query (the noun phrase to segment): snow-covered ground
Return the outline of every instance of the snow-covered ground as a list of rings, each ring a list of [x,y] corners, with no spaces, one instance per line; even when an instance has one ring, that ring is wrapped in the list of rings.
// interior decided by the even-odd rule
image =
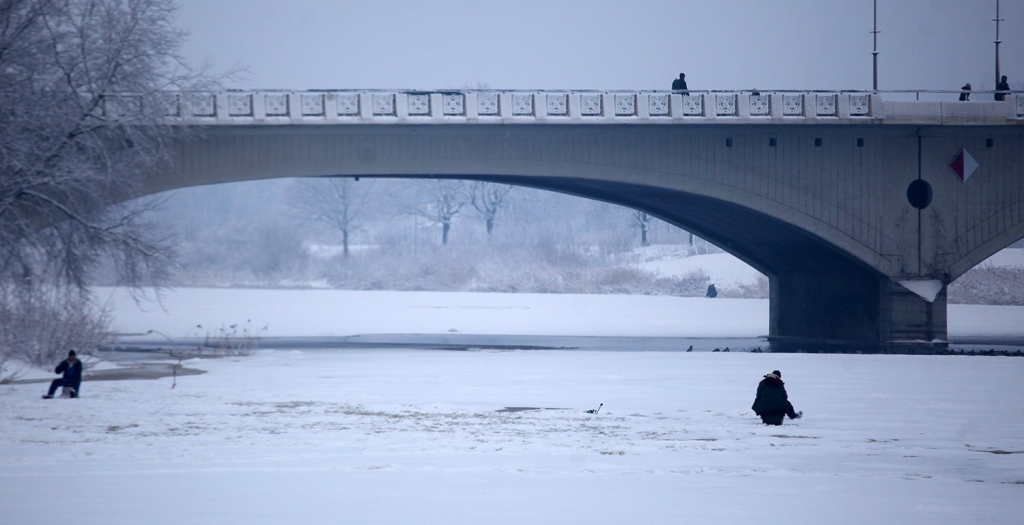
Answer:
[[[684,246],[664,245],[653,245],[638,249],[637,253],[643,260],[640,264],[641,269],[666,276],[683,277],[698,271],[707,275],[712,283],[722,287],[732,287],[738,285],[748,285],[754,283],[761,274],[745,263],[728,253],[720,253],[697,255],[686,257]],[[1024,267],[1024,248],[1008,248],[998,252],[980,264],[979,267]]]
[[[0,523],[41,525],[362,523],[385,524],[432,523],[591,523],[704,523],[749,525],[766,519],[795,524],[1017,524],[1024,513],[1024,358],[995,357],[644,352],[364,350],[330,351],[262,351],[253,356],[186,362],[208,374],[172,379],[84,383],[80,400],[39,400],[45,384],[0,385]],[[749,409],[760,375],[780,368],[794,403],[806,416],[777,428],[762,426]],[[554,410],[501,411],[507,407],[549,408]]]
[[[688,257],[678,251],[683,247],[663,246],[656,245],[640,249],[639,253],[644,257],[644,261],[640,264],[640,269],[668,277],[677,277],[682,278],[692,273],[703,272],[716,287],[730,288],[735,286],[753,284],[761,274],[745,263],[728,253],[719,253],[695,255]]]
[[[490,523],[706,523],[747,525],[765,520],[799,524],[1017,524],[1024,510],[1024,359],[1011,357],[575,351],[446,351],[415,349],[279,350],[268,348],[249,356],[185,362],[207,374],[155,380],[87,381],[78,400],[40,400],[46,383],[0,385],[0,523],[102,525],[341,523]],[[754,337],[767,333],[767,301],[662,297],[194,289],[168,292],[162,306],[145,302],[143,311],[121,290],[106,290],[117,328],[134,340],[196,337],[245,328],[262,337],[396,334],[598,335],[640,337]],[[1024,335],[1024,307],[952,305],[950,335]],[[749,409],[758,379],[772,369],[782,370],[792,401],[806,416],[781,427],[764,427]]]

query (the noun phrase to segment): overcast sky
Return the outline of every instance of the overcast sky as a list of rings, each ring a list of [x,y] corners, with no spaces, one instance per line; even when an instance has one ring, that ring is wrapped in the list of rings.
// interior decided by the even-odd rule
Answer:
[[[480,87],[511,89],[667,89],[679,72],[686,72],[690,89],[871,89],[872,79],[871,56],[872,0],[291,0],[180,0],[179,25],[191,33],[183,52],[194,63],[208,62],[219,71],[238,63],[248,66],[248,77],[228,85],[235,88],[324,89],[350,88],[429,89]],[[968,81],[977,89],[994,89],[995,0],[879,0],[879,89],[956,89]],[[1014,89],[1024,88],[1024,0],[1001,0],[1001,66]]]

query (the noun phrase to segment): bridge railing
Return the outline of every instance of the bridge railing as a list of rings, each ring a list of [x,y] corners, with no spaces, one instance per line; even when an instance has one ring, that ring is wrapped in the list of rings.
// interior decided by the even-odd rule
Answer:
[[[859,91],[696,91],[680,92],[658,91],[549,91],[455,90],[421,91],[386,90],[238,91],[167,93],[167,117],[177,122],[203,124],[234,124],[455,123],[665,123],[762,122],[766,123],[859,122],[883,121],[890,117],[902,122],[907,114],[918,120],[936,117],[943,124],[945,114],[964,115],[968,118],[1024,120],[1024,92],[1010,92],[1006,101],[987,104],[969,104],[945,110],[942,105],[957,99],[960,91],[901,91],[881,92]],[[992,92],[975,91],[971,94],[977,99]]]

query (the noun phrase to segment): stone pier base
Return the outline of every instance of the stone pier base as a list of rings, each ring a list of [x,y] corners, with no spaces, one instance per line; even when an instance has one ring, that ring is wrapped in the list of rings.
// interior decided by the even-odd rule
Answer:
[[[831,348],[835,351],[907,351],[912,348],[945,348],[947,339],[946,294],[945,287],[931,303],[888,278],[857,270],[822,274],[793,274],[770,278],[770,340],[774,351],[819,351],[823,348]]]

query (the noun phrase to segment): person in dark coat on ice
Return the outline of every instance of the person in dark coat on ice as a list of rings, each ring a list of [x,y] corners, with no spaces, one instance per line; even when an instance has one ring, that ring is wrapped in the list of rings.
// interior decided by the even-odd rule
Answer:
[[[761,418],[764,424],[771,425],[782,425],[784,417],[788,415],[791,419],[797,419],[802,416],[802,412],[796,412],[788,397],[780,371],[775,370],[765,375],[758,386],[755,400],[751,409]]]
[[[47,394],[42,397],[45,399],[52,399],[58,387],[68,387],[72,388],[71,397],[76,398],[82,379],[83,366],[81,361],[77,359],[76,353],[73,349],[68,352],[68,357],[55,368],[55,373],[59,374],[63,374],[63,377],[52,381]]]

